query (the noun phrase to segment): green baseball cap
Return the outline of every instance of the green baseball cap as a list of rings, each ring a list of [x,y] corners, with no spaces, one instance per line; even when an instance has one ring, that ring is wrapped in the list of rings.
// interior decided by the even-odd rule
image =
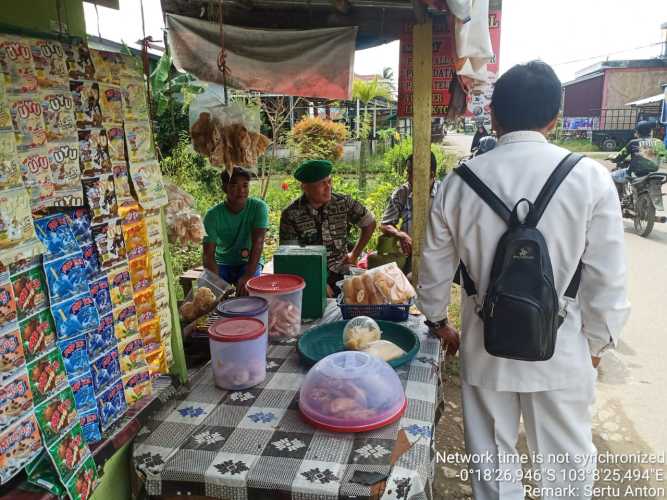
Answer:
[[[324,179],[332,173],[333,165],[329,160],[307,160],[300,164],[293,176],[299,181],[303,183],[313,183]]]

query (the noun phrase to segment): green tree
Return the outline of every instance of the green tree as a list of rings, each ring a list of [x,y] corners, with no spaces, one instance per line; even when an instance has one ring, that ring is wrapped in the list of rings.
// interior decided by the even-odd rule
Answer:
[[[363,105],[363,118],[358,128],[359,132],[357,139],[361,140],[360,158],[358,170],[359,190],[365,190],[366,186],[366,172],[369,144],[368,139],[370,124],[368,112],[368,107],[369,103],[378,98],[390,99],[390,91],[385,84],[381,83],[377,77],[371,81],[355,80],[353,83],[352,97]]]

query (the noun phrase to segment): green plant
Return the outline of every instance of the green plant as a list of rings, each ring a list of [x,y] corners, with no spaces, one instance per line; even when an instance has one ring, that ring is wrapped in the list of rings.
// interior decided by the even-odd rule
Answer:
[[[413,146],[411,137],[404,138],[385,153],[384,158],[385,163],[396,173],[403,175],[407,159],[413,153]],[[431,152],[435,155],[439,175],[443,175],[452,169],[456,162],[457,158],[453,153],[446,152],[439,144],[431,144]]]
[[[337,160],[343,157],[343,144],[348,138],[348,131],[344,125],[318,117],[305,117],[295,125],[290,134],[289,141],[294,148],[296,155],[299,160],[313,159],[320,159]]]

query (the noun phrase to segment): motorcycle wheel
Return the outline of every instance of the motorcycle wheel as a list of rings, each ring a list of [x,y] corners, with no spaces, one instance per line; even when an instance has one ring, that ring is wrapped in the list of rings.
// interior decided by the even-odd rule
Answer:
[[[634,224],[635,230],[640,236],[647,237],[652,231],[655,220],[656,211],[652,201],[648,194],[641,194],[637,202],[637,209],[635,212]]]

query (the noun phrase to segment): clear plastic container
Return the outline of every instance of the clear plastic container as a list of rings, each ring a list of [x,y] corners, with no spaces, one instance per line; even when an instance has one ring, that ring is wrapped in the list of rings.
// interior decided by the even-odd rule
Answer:
[[[405,410],[407,402],[401,382],[397,374],[386,362],[362,352],[345,351],[330,355],[315,364],[306,376],[300,392],[299,407],[305,420],[316,427],[335,432],[365,432],[383,427],[392,423],[399,419]]]
[[[246,285],[250,295],[265,298],[269,304],[269,335],[279,337],[298,337],[301,333],[301,322],[302,294],[306,283],[300,276],[285,274],[267,274],[250,279]]]
[[[217,310],[223,318],[236,318],[243,317],[259,319],[268,331],[268,315],[269,305],[267,300],[261,297],[239,297],[229,299],[221,303],[217,306]]]
[[[266,355],[267,351],[266,330],[264,325],[259,319],[251,318],[226,318],[215,322],[209,329],[209,339],[211,355],[211,362],[216,386],[228,390],[240,390],[255,386],[263,382],[266,376]]]

